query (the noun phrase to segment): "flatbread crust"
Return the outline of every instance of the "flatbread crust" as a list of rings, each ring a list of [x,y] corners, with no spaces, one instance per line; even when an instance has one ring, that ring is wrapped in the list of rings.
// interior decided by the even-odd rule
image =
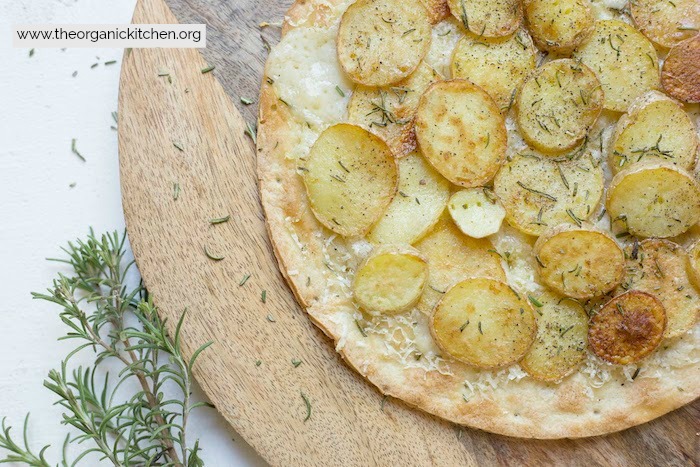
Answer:
[[[260,192],[270,238],[282,273],[300,304],[305,307],[312,320],[335,344],[336,349],[348,364],[385,394],[453,422],[508,436],[545,439],[587,437],[613,432],[646,422],[692,401],[700,395],[700,367],[694,362],[671,368],[648,363],[654,370],[646,370],[644,361],[636,373],[634,367],[613,367],[594,360],[559,384],[542,383],[526,376],[518,366],[496,371],[481,371],[432,354],[432,367],[428,369],[412,355],[407,360],[387,351],[387,344],[380,334],[370,331],[365,318],[356,309],[344,280],[343,268],[354,269],[359,262],[357,250],[363,248],[362,242],[341,239],[322,227],[312,214],[295,158],[290,157],[304,130],[288,106],[281,105],[273,83],[268,79],[267,70],[261,87],[258,138],[258,173]],[[286,16],[283,35],[298,27],[330,28],[335,22],[334,8],[348,0],[297,0]],[[696,325],[695,332],[684,336],[685,344],[697,348],[700,336]],[[406,319],[412,321],[421,329],[428,317],[416,311]],[[350,259],[342,266],[328,262],[329,254]],[[390,326],[403,329],[401,321],[391,321]],[[655,358],[662,359],[661,349]],[[592,368],[599,368],[594,376]]]

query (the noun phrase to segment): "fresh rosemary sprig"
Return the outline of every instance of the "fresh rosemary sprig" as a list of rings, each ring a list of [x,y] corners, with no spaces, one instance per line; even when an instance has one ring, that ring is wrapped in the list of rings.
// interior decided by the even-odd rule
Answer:
[[[171,338],[166,329],[166,321],[160,318],[151,298],[142,284],[130,287],[127,277],[135,261],[126,259],[126,235],[115,232],[98,237],[91,231],[87,239],[70,243],[64,250],[69,258],[57,260],[70,266],[72,273],[59,275],[45,294],[33,292],[33,298],[55,303],[62,308],[60,318],[69,330],[60,340],[75,340],[78,346],[60,362],[60,369],[50,371],[43,385],[58,397],[56,404],[64,409],[62,423],[78,431],[77,435],[68,435],[64,443],[61,465],[72,466],[82,462],[95,464],[94,456],[115,466],[148,465],[201,466],[199,441],[190,447],[185,439],[189,414],[196,408],[211,404],[191,401],[192,381],[191,371],[200,355],[212,342],[202,345],[188,360],[182,355],[181,334],[185,313],[181,317]],[[29,416],[25,419],[23,446],[14,440],[3,418],[0,448],[8,452],[0,462],[16,462],[33,466],[57,465],[45,460],[46,446],[37,454],[32,453],[26,435]],[[96,360],[92,366],[69,369],[69,360],[84,349],[93,350]],[[101,365],[106,360],[118,361],[123,368],[113,381]],[[82,449],[76,458],[70,461],[66,458],[69,445]],[[180,394],[166,399],[163,394]]]

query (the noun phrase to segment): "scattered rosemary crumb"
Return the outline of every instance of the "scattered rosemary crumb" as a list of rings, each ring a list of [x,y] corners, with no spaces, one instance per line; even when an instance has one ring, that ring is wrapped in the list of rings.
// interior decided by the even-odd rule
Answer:
[[[528,298],[531,303],[538,308],[543,307],[543,305],[540,301],[530,294],[528,294]]]
[[[70,76],[75,77],[78,75],[78,71],[76,69],[72,74],[72,75]]]
[[[230,215],[225,215],[227,216],[216,218],[211,219],[210,218],[209,223],[213,225],[218,224],[224,223],[229,221],[230,219]]]
[[[257,144],[257,131],[253,125],[249,122],[246,122],[246,127],[245,134],[249,136],[252,140],[254,144]]]
[[[213,65],[211,65],[206,67],[202,69],[201,68],[201,73],[204,74],[208,73],[214,70],[215,68],[215,66]]]
[[[205,254],[208,258],[213,260],[216,261],[220,261],[224,259],[224,256],[214,255],[209,252],[207,246],[204,246],[204,250]]]
[[[74,137],[71,142],[71,150],[73,154],[74,154],[84,162],[86,162],[86,160],[84,156],[79,152],[76,146],[77,141]]]
[[[266,318],[268,322],[275,323],[276,321],[276,320],[272,315],[268,314]]]
[[[35,49],[33,48],[29,50],[28,55],[29,57],[33,57],[35,53]]]
[[[254,103],[254,101],[248,98],[244,97],[240,97],[240,101],[245,105],[250,105]]]
[[[260,360],[256,360],[255,365],[257,367],[259,367],[262,363],[262,361]]]
[[[299,359],[294,358],[294,359],[291,360],[292,365],[296,368],[300,366],[302,363],[303,362]]]
[[[638,376],[640,372],[641,368],[642,367],[638,367],[633,374],[631,379],[634,381]]]
[[[245,274],[241,280],[238,285],[241,286],[242,286],[248,281],[251,276],[250,274]]]
[[[267,292],[264,288],[261,293],[261,301],[262,303],[266,303],[267,297]],[[270,317],[271,316],[268,316],[268,321]],[[271,321],[274,322],[274,321],[275,320]]]
[[[365,331],[358,320],[356,319],[355,318],[355,323],[358,329],[359,330],[363,337],[367,337],[367,335]]]
[[[173,182],[173,199],[176,200],[179,198],[180,191],[180,187],[179,183],[175,182],[174,184]]]
[[[93,63],[95,64],[92,64],[90,68],[92,69],[96,68],[99,64],[97,63]]]
[[[105,66],[106,64],[106,66],[115,64],[118,62],[115,60],[109,60],[104,63]]]
[[[183,153],[184,149],[181,143],[174,141],[172,142],[173,146]]]
[[[337,84],[335,88],[337,92],[342,98],[346,97],[346,96],[342,89],[341,89]]]
[[[73,188],[78,184],[75,182],[73,182],[69,184],[69,188]]]
[[[309,420],[311,417],[312,413],[312,409],[310,401],[308,397],[302,392],[300,392],[300,394],[305,404],[306,408],[306,416],[303,421],[305,422]]]

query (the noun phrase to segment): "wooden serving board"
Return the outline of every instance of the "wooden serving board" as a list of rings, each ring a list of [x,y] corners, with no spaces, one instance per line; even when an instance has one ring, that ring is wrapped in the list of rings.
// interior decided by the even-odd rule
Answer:
[[[185,354],[211,339],[216,343],[201,356],[194,376],[225,419],[272,465],[513,465],[689,465],[700,461],[700,403],[694,403],[646,425],[598,439],[542,441],[512,439],[452,425],[382,395],[342,362],[328,339],[312,325],[294,299],[279,272],[267,235],[258,195],[254,146],[244,132],[247,121],[255,121],[256,105],[242,106],[239,97],[256,98],[266,53],[258,24],[262,21],[280,21],[291,0],[168,0],[174,15],[163,0],[139,0],[134,17],[134,23],[207,23],[208,47],[203,51],[208,63],[217,65],[213,73],[200,72],[208,64],[195,49],[137,49],[125,52],[119,95],[119,149],[123,204],[132,248],[145,282],[172,328],[186,306],[188,310],[183,332]],[[209,219],[231,215],[231,221],[211,226]],[[280,30],[268,28],[262,32],[273,43]],[[302,392],[311,404],[311,416],[307,419],[307,409]],[[303,362],[295,368],[293,358]],[[224,256],[219,262],[208,257]]]

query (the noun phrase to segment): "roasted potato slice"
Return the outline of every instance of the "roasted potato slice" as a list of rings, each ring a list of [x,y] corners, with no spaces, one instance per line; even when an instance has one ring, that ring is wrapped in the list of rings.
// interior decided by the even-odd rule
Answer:
[[[650,294],[637,290],[633,290],[616,297],[611,300],[597,313],[591,319],[588,332],[588,340],[591,350],[599,357],[608,362],[622,365],[637,362],[655,350],[662,340],[666,323],[666,313],[661,302]]]
[[[434,82],[443,79],[441,75],[427,64],[423,63],[409,77],[391,86],[377,88],[358,85],[353,93],[348,106],[348,122],[363,126],[386,141],[394,153],[396,157],[402,157],[416,149],[416,143],[413,125],[413,119],[420,98],[427,87]]]
[[[372,228],[367,237],[371,242],[386,244],[411,244],[426,234],[438,220],[444,209],[449,197],[449,182],[436,172],[430,164],[424,160],[420,154],[415,152],[398,161],[399,173],[398,192],[380,219]]]
[[[505,282],[506,278],[500,259],[491,242],[487,239],[476,239],[465,236],[454,224],[448,216],[444,215],[433,229],[414,246],[427,258],[430,270],[429,283],[418,305],[419,309],[426,314],[431,312],[434,306],[448,289],[461,280],[471,277],[486,277]]]
[[[371,314],[395,314],[409,309],[415,305],[423,292],[428,279],[428,266],[426,261],[418,251],[408,246],[387,246],[378,250],[367,259],[358,269],[354,279],[352,288],[354,300],[362,309]]]
[[[696,288],[700,289],[700,239],[688,248],[688,274],[691,281]]]
[[[338,31],[337,42],[338,59],[343,69],[353,81],[368,86],[383,86],[398,82],[411,74],[418,66],[429,49],[431,40],[431,26],[427,10],[419,0],[357,0],[343,14]]]
[[[683,233],[700,220],[700,185],[689,173],[666,162],[641,163],[620,172],[614,177],[608,188],[607,197],[607,211],[618,228],[625,228],[630,234],[643,237],[673,237]]]
[[[537,333],[534,343],[528,352],[520,362],[521,367],[529,374],[538,380],[550,382],[558,382],[575,371],[586,357],[588,322],[588,317],[582,305],[576,301],[547,292],[537,297],[537,302],[543,306],[535,306],[537,326]]]
[[[563,55],[569,53],[591,34],[594,28],[594,17],[589,0],[523,0],[523,7],[526,20],[534,41],[540,49]]]
[[[473,366],[486,369],[504,366],[514,363],[521,359],[529,349],[535,337],[537,326],[533,311],[529,303],[505,283],[486,278],[470,278],[458,283],[447,292],[437,305],[431,317],[431,331],[438,346],[453,358]]]
[[[661,75],[661,79],[664,90],[671,96],[686,103],[700,103],[700,32],[692,38],[684,41],[671,48],[664,62]]]
[[[700,27],[700,3],[696,0],[635,0],[629,2],[630,11],[637,27],[647,38],[663,47],[669,48],[697,34]]]
[[[536,67],[536,51],[529,36],[525,30],[520,30],[513,35],[505,39],[489,40],[472,36],[466,36],[459,41],[453,53],[451,67],[452,78],[466,79],[483,88],[496,102],[501,109],[508,108],[513,95],[520,87],[528,73]]]
[[[609,151],[610,165],[614,174],[641,161],[652,160],[662,160],[686,170],[692,170],[695,164],[698,145],[698,138],[693,122],[680,104],[657,91],[651,91],[633,102],[626,113],[618,120]]]
[[[336,124],[324,130],[312,147],[308,156],[304,162],[304,166],[300,166],[312,210],[318,220],[329,229],[343,236],[353,236],[364,235],[380,217],[394,197],[397,188],[398,174],[396,162],[389,148],[383,140],[360,127],[348,124]]]
[[[604,108],[624,113],[634,99],[648,91],[660,88],[658,57],[652,43],[633,27],[621,21],[615,20],[603,20],[595,22],[595,31],[585,42],[574,51],[574,57],[593,70],[601,83],[605,96]]]
[[[511,225],[524,233],[532,235],[540,235],[548,228],[564,223],[579,224],[593,214],[602,196],[604,187],[602,169],[600,165],[595,165],[590,157],[581,157],[570,160],[563,157],[561,161],[547,157],[542,157],[529,153],[523,153],[516,156],[501,168],[494,181],[494,190],[506,209],[506,219]]]
[[[455,184],[466,187],[482,186],[493,178],[505,158],[507,139],[505,121],[493,99],[481,88],[465,80],[447,80],[432,84],[421,98],[415,118],[415,128],[418,144],[427,160],[446,178]]]
[[[454,17],[458,19],[466,30],[477,36],[490,38],[508,36],[517,30],[522,20],[522,8],[519,0],[448,0],[449,9]]]
[[[524,84],[516,100],[517,120],[521,135],[529,145],[545,152],[560,153],[576,146],[586,137],[589,129],[595,122],[603,107],[604,96],[601,85],[596,76],[588,67],[570,59],[561,59],[547,63],[530,76]]]
[[[450,12],[449,7],[446,0],[421,0],[428,12],[428,16],[431,24],[436,24],[440,22],[449,16]]]
[[[455,192],[451,197],[448,203],[448,209],[453,221],[464,234],[474,238],[482,238],[497,233],[506,214],[505,209],[492,191],[487,188],[470,188]]]
[[[539,276],[546,285],[561,294],[578,299],[585,299],[601,295],[615,288],[623,280],[625,263],[623,251],[612,237],[605,232],[585,223],[580,227],[569,224],[563,224],[547,231],[536,241],[533,252],[538,266]]]
[[[700,299],[692,284],[692,277],[688,272],[689,260],[688,256],[683,248],[676,244],[667,240],[657,239],[647,239],[636,245],[628,249],[628,255],[627,277],[622,285],[622,289],[629,290],[634,289],[646,292],[660,300],[666,310],[667,322],[665,337],[670,338],[682,335],[694,326],[700,313]]]

